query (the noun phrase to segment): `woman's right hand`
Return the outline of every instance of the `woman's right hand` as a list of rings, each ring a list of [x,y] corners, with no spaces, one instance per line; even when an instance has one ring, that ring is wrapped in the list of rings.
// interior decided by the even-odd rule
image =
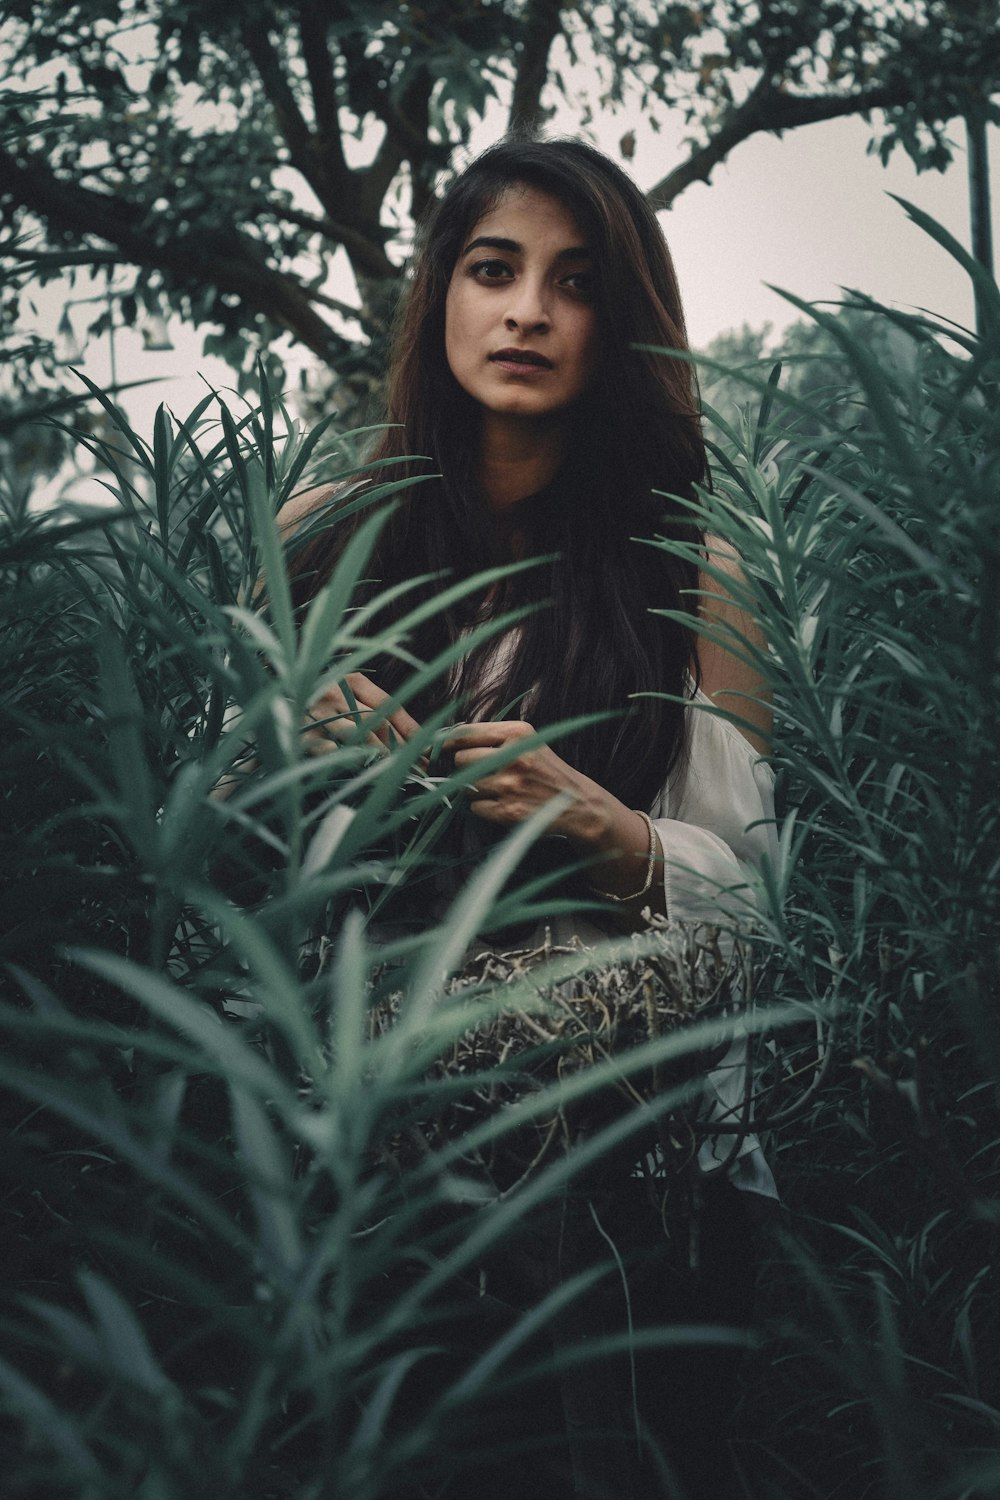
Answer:
[[[310,706],[303,728],[304,739],[309,753],[320,754],[333,750],[346,741],[358,742],[358,722],[364,723],[379,711],[391,696],[361,673],[354,672],[329,687]],[[421,727],[404,708],[398,706],[380,719],[365,737],[365,743],[387,750],[392,746],[394,736],[407,740]],[[346,684],[355,702],[351,703],[342,688],[342,682]]]

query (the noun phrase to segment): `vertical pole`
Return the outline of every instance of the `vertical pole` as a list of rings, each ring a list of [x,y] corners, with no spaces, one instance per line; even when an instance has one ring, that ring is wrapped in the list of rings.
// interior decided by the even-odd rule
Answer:
[[[117,386],[117,369],[115,335],[114,306],[112,291],[112,271],[109,266],[107,273],[107,302],[110,369],[110,386],[113,393]]]
[[[972,109],[965,117],[967,145],[970,207],[971,246],[973,255],[984,267],[990,276],[994,275],[990,190],[985,109]],[[982,337],[984,333],[984,322],[981,300],[977,294],[976,307],[977,334]]]

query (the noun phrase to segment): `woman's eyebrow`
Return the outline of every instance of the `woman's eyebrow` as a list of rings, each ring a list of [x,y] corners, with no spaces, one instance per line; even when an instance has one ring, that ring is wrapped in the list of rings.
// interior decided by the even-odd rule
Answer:
[[[491,236],[481,236],[476,238],[467,245],[461,254],[466,255],[477,249],[489,248],[512,254],[522,254],[524,249],[521,243],[507,238]],[[560,261],[568,261],[584,259],[590,259],[590,253],[586,246],[573,246],[559,251],[556,258]]]

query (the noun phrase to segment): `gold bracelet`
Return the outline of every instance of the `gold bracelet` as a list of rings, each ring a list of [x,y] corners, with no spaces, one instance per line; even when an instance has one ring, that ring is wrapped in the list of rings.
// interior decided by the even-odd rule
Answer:
[[[641,887],[633,893],[626,895],[616,895],[610,892],[601,892],[610,900],[617,903],[623,903],[635,900],[647,893],[651,888],[656,860],[657,844],[657,836],[651,817],[645,812],[639,809],[633,809],[644,821],[648,830],[649,839],[648,862],[645,878]]]

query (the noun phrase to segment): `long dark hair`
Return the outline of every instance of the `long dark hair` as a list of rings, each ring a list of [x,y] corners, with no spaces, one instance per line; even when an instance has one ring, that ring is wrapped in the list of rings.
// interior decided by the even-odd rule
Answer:
[[[558,741],[559,754],[632,806],[649,807],[683,745],[683,709],[661,699],[639,696],[652,690],[682,695],[686,669],[695,670],[692,632],[649,611],[690,607],[682,592],[696,585],[696,569],[634,539],[661,535],[696,540],[700,537],[673,496],[690,497],[707,470],[691,364],[632,347],[641,344],[682,351],[688,347],[675,272],[656,218],[636,185],[608,158],[579,140],[505,141],[486,151],[454,182],[421,233],[410,286],[399,316],[389,380],[387,422],[372,459],[425,455],[402,466],[405,473],[438,475],[405,492],[382,533],[374,563],[374,591],[426,573],[465,578],[504,559],[491,512],[478,486],[477,407],[451,374],[445,355],[445,301],[452,273],[469,230],[514,186],[527,184],[566,204],[582,229],[595,268],[600,356],[593,385],[578,404],[568,460],[554,482],[524,505],[517,519],[530,556],[556,555],[556,561],[518,572],[503,589],[476,604],[495,613],[525,601],[542,606],[527,617],[504,679],[473,703],[476,716],[486,717],[519,698],[536,727],[589,712],[619,712]],[[302,547],[293,562],[300,598],[308,598],[328,575],[356,520],[349,517]],[[470,623],[470,613],[456,609],[435,614],[409,645],[427,661]],[[378,683],[393,692],[410,669],[388,658],[378,665]],[[418,717],[437,704],[429,694],[408,706]],[[468,662],[463,683],[473,689],[478,665]]]

